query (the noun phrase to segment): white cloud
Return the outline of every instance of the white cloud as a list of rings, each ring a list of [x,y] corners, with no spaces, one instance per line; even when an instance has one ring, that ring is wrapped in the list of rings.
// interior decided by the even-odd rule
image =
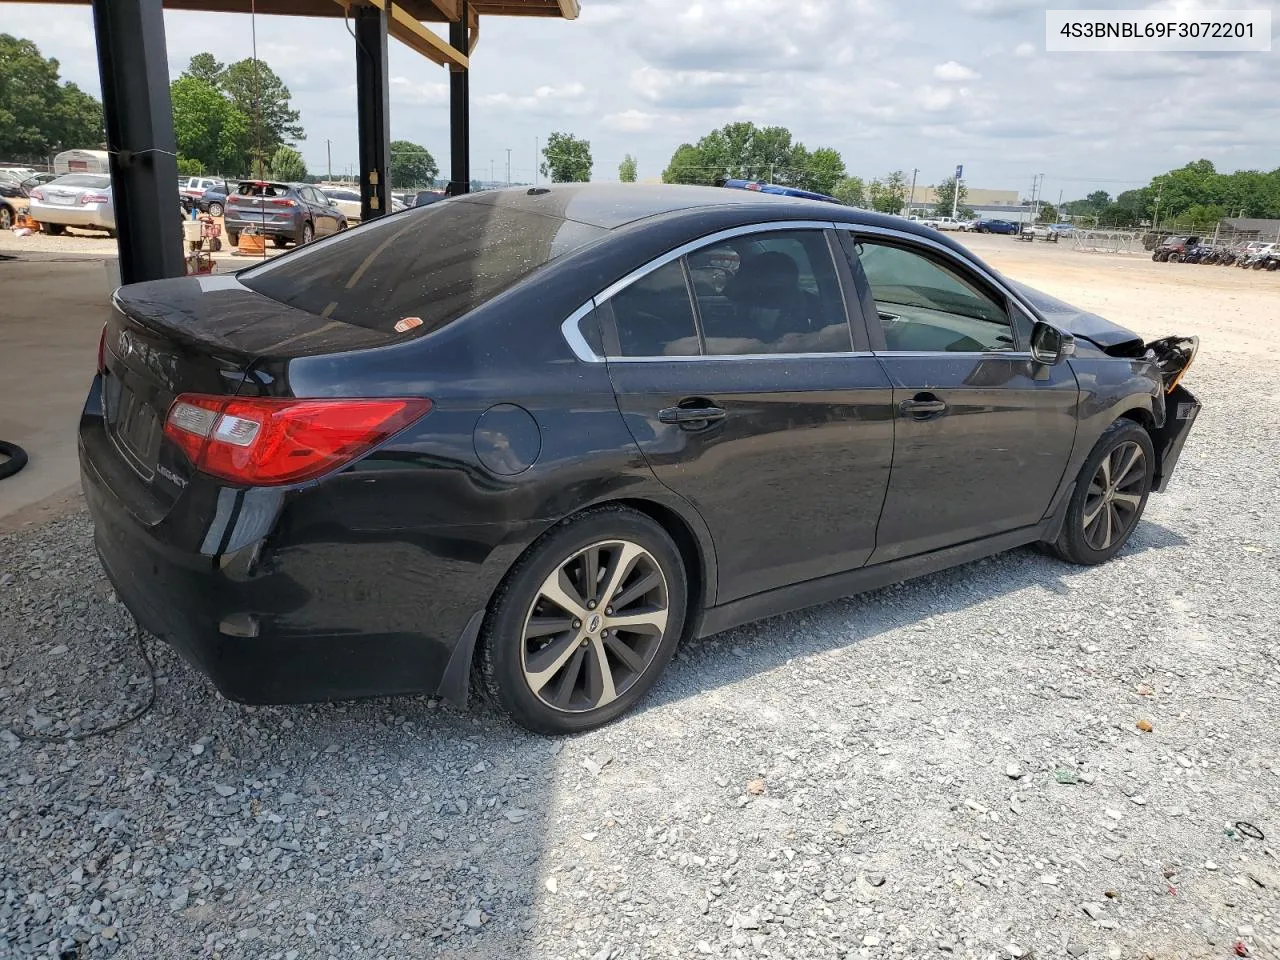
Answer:
[[[936,65],[933,69],[934,78],[945,81],[963,81],[976,79],[981,75],[972,69],[953,60]]]
[[[1014,51],[1016,57],[1026,59],[1036,56],[1037,48],[1033,43],[1027,42],[1023,42],[1018,44]]]
[[[655,129],[663,118],[661,114],[642,111],[632,108],[624,111],[608,114],[603,117],[601,122],[608,129],[626,133],[647,132]]]

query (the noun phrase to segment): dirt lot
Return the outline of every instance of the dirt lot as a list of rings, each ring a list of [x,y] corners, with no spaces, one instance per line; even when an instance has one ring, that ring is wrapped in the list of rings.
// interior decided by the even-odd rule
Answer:
[[[1215,958],[1280,956],[1280,772],[1274,724],[1280,713],[1280,522],[1272,493],[1280,483],[1280,390],[1274,383],[1280,275],[1077,253],[1062,247],[975,236],[970,245],[1009,275],[1154,335],[1199,334],[1203,350],[1186,382],[1205,404],[1168,493],[1154,498],[1129,548],[1107,567],[1078,569],[1026,550],[731,632],[684,650],[643,710],[600,732],[552,742],[521,733],[478,704],[463,713],[420,697],[328,706],[250,709],[227,703],[164,647],[152,644],[160,680],[155,708],[126,733],[69,746],[32,744],[0,732],[0,956],[288,958],[514,958],[999,957]],[[52,733],[117,720],[146,699],[147,682],[124,612],[95,568],[86,518],[75,505],[0,529],[0,724]]]

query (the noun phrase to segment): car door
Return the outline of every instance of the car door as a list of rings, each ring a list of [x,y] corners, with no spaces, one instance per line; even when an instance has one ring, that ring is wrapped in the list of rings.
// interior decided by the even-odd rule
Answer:
[[[714,536],[719,578],[716,601],[720,603],[859,566],[871,555],[892,453],[892,391],[884,370],[867,349],[865,330],[859,321],[852,337],[845,295],[853,289],[847,263],[833,255],[834,232],[818,224],[787,224],[730,231],[660,259],[597,297],[604,348],[620,410],[657,479],[696,507]]]
[[[338,222],[336,210],[326,197],[313,187],[303,187],[300,192],[310,209],[316,237],[327,236],[336,232]]]
[[[1045,515],[1064,472],[1074,442],[1079,388],[1070,364],[1046,365],[1033,360],[1029,352],[1030,318],[995,279],[939,242],[882,229],[854,227],[852,233],[841,232],[851,258],[872,347],[893,385],[895,437],[892,471],[878,530],[873,563],[897,559],[1038,523]]]

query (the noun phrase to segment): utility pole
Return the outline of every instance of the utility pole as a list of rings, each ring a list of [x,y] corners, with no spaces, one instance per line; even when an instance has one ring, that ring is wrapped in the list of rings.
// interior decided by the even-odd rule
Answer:
[[[494,181],[494,175],[495,161],[491,158],[490,178],[489,185],[491,187]]]
[[[331,146],[331,140],[326,138],[327,167],[328,171],[328,179],[331,183],[333,178],[332,171]]]
[[[914,201],[914,194],[918,172],[918,168],[913,168],[913,174],[906,214],[908,217],[911,214]]]
[[[539,147],[539,141],[538,137],[535,137],[535,147],[534,170],[534,185],[537,186],[539,174],[539,163],[538,159]]]
[[[1158,228],[1158,213],[1160,201],[1162,193],[1162,183],[1158,187],[1157,196],[1154,204],[1152,230],[1154,233]]]
[[[511,148],[506,148],[507,157],[506,176],[506,184],[509,188],[511,184]]]

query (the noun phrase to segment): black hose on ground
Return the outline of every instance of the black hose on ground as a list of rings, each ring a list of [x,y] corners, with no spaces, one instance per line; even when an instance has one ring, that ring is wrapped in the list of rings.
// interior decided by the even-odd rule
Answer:
[[[21,447],[11,443],[0,441],[0,480],[18,473],[27,464],[28,458],[27,454]]]

